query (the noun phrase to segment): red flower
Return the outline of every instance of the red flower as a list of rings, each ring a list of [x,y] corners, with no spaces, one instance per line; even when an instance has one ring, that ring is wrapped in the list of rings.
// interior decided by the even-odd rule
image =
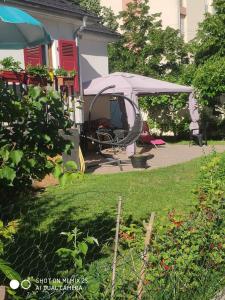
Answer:
[[[134,235],[132,234],[129,235],[128,233],[120,231],[119,234],[120,238],[124,240],[134,240]]]
[[[214,247],[215,247],[213,243],[210,244],[210,249],[214,249]]]
[[[174,210],[168,213],[168,217],[170,221],[174,221],[174,219],[175,211]]]
[[[143,285],[146,285],[150,284],[150,281],[146,280],[145,279],[143,283],[145,284]]]
[[[223,245],[222,247],[222,243],[219,243],[218,245],[218,249],[222,249]]]
[[[168,271],[169,269],[170,271],[171,267],[167,265],[164,265],[164,270]]]
[[[160,263],[160,265],[165,269],[163,270],[168,271],[174,269],[174,266],[170,266],[166,264],[164,259],[162,259]]]
[[[175,221],[175,220],[171,222],[178,228],[183,224],[183,221]]]

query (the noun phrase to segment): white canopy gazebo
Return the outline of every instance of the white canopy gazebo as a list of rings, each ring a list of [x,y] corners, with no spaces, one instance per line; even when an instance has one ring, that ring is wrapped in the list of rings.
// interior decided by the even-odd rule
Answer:
[[[191,94],[194,90],[190,87],[176,84],[147,77],[139,75],[127,73],[117,72],[108,75],[96,78],[83,84],[84,91],[84,95],[94,95],[98,94],[101,89],[111,86],[115,86],[116,87],[107,90],[104,94],[119,93],[123,94],[129,98],[137,104],[138,104],[138,97],[146,95],[174,94],[182,93],[186,93]],[[128,120],[129,124],[133,124],[133,113],[131,113],[131,109],[130,105],[126,105],[126,111],[128,116]],[[134,145],[130,145],[128,151],[130,156],[134,151]]]
[[[83,84],[84,90],[84,95],[95,95],[101,90],[105,87],[115,85],[115,88],[106,91],[107,94],[114,93],[123,93],[134,101],[137,102],[138,95],[139,96],[155,94],[167,94],[186,93],[190,93],[194,90],[190,87],[180,85],[143,76],[129,73],[116,72],[108,75],[96,78]]]

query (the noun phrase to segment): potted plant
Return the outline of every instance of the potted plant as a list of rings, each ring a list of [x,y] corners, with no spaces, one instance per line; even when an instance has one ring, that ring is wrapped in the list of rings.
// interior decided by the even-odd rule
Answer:
[[[24,83],[25,81],[25,73],[20,66],[21,63],[20,62],[15,60],[14,58],[10,56],[11,57],[6,57],[0,61],[0,78],[6,81],[11,82],[20,83]]]
[[[36,85],[46,86],[49,81],[50,83],[50,77],[49,72],[46,66],[44,65],[35,65],[37,66],[28,65],[26,69],[27,75],[27,84],[31,84]]]
[[[147,165],[148,155],[139,154],[135,154],[130,157],[133,168],[147,168]]]
[[[60,86],[64,85],[64,80],[67,76],[68,78],[68,73],[65,69],[61,68],[57,68],[59,69],[56,69],[54,73],[57,83],[58,86]]]
[[[76,75],[77,74],[75,70],[70,71],[66,71],[66,70],[62,68],[59,68],[55,70],[54,75],[55,73],[56,83],[58,87],[63,86],[70,86],[74,85],[74,78]]]

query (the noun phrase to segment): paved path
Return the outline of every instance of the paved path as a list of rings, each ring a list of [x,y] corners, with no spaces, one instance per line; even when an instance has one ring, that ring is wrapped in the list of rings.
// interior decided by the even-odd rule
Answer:
[[[186,162],[198,157],[200,157],[206,154],[210,154],[214,149],[218,152],[225,152],[225,145],[211,146],[204,147],[194,146],[189,147],[188,145],[173,145],[167,144],[166,146],[156,149],[149,149],[143,148],[138,151],[144,154],[148,154],[152,156],[148,161],[149,170],[173,165]],[[96,174],[105,174],[116,173],[120,172],[119,167],[115,165],[105,165],[103,166],[89,169],[88,172]],[[134,169],[124,153],[120,153],[119,157],[124,160],[128,160],[128,163],[123,165],[123,171],[127,172],[130,171],[137,171],[140,169]],[[87,161],[93,163],[101,160],[92,160],[91,158]]]

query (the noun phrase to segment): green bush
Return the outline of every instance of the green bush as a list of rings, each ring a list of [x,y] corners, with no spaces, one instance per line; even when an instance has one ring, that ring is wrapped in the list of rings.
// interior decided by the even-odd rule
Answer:
[[[200,182],[196,194],[198,198],[198,204],[195,209],[187,219],[181,216],[176,216],[175,211],[169,214],[170,225],[166,228],[157,229],[153,241],[150,251],[149,268],[147,278],[148,284],[154,299],[189,299],[202,294],[203,299],[207,299],[213,297],[213,293],[224,284],[223,272],[225,267],[225,248],[224,231],[225,225],[224,216],[225,202],[224,204],[225,181],[225,155],[218,155],[214,154],[208,158],[201,170]],[[211,280],[215,286],[213,290],[209,291],[212,287]]]
[[[54,73],[55,76],[72,77],[73,77],[78,73],[74,70],[68,71],[62,68],[59,68],[55,70]]]
[[[91,246],[95,244],[98,246],[98,241],[94,237],[88,236],[84,237],[82,232],[76,227],[70,232],[62,232],[61,235],[66,236],[67,243],[67,247],[59,248],[56,252],[59,259],[57,266],[58,271],[56,275],[57,275],[58,282],[50,282],[49,284],[52,288],[51,295],[51,299],[62,299],[66,300],[75,299],[91,299],[92,290],[97,291],[95,286],[97,282],[94,282],[92,286],[91,280],[89,280],[89,274],[88,270],[89,266],[86,257],[89,251]],[[47,291],[38,291],[37,287],[34,292],[33,290],[26,299],[49,299],[50,293]],[[31,279],[35,287],[36,283],[35,279]],[[68,286],[72,288],[67,289]],[[64,280],[67,279],[67,282]]]
[[[68,71],[66,71],[66,70],[62,68],[59,68],[55,70],[54,73],[55,76],[66,76],[64,77],[68,76]]]
[[[224,286],[225,250],[224,230],[225,226],[224,216],[225,168],[225,155],[213,154],[206,158],[200,172],[199,182],[195,192],[198,202],[194,210],[189,215],[178,215],[174,210],[168,214],[169,223],[161,227],[159,219],[154,226],[153,235],[149,251],[149,257],[144,284],[144,292],[143,299],[148,300],[190,300],[188,299],[208,300],[212,299],[215,295]],[[123,223],[120,228],[120,239],[119,256],[117,268],[115,299],[136,299],[137,293],[137,288],[142,264],[141,259],[143,251],[144,239],[143,227],[131,221]],[[95,294],[88,294],[89,299],[109,299],[111,272],[105,274],[103,271],[106,265],[100,261],[91,265],[88,271],[89,276],[95,279],[96,287]],[[112,257],[110,257],[109,266],[112,262]],[[109,291],[105,295],[102,291]]]
[[[47,67],[44,65],[40,65],[32,66],[34,65],[29,65],[26,67],[26,71],[29,75],[37,77],[45,78],[50,79],[49,71]]]
[[[33,180],[41,180],[45,175],[50,173],[54,167],[53,161],[48,159],[60,154],[64,151],[69,151],[71,146],[69,142],[64,140],[59,133],[60,128],[64,131],[71,127],[71,122],[67,113],[65,113],[59,94],[52,89],[44,90],[39,87],[30,87],[27,95],[24,95],[20,98],[15,95],[9,88],[7,88],[0,82],[0,169],[0,192],[2,199],[10,199],[9,194],[14,197],[20,192],[30,188]]]
[[[217,97],[224,93],[225,93],[225,61],[224,57],[221,58],[215,57],[211,58],[206,63],[198,68],[195,74],[195,77],[193,81],[193,85],[197,88],[200,98],[201,102],[209,105],[212,107],[216,98]]]
[[[10,267],[10,264],[3,259],[5,254],[5,246],[8,242],[13,240],[13,237],[17,230],[18,226],[18,221],[12,221],[7,224],[5,227],[3,223],[0,219],[0,282],[4,282],[5,277],[11,280],[14,279],[20,280],[20,277],[18,273]]]
[[[162,227],[157,218],[153,228],[153,234],[149,248],[149,258],[146,271],[143,300],[187,300],[191,299],[202,300],[211,300],[222,287],[224,283],[223,275],[225,266],[224,215],[225,169],[225,154],[213,154],[204,159],[195,193],[198,203],[189,215],[177,215],[175,211],[170,212],[168,216],[169,222]],[[50,292],[37,290],[30,294],[26,299],[47,299],[51,293],[51,299],[59,299],[63,294],[64,299],[80,299],[101,300],[110,298],[113,254],[112,239],[108,240],[104,245],[95,246],[96,240],[90,236],[85,235],[76,228],[72,232],[63,233],[67,240],[64,246],[57,251],[58,258],[56,278],[74,278],[79,279],[78,287],[82,281],[82,290],[73,290],[61,291],[60,287],[64,288],[64,283],[58,283],[58,289]],[[142,263],[145,233],[142,225],[129,218],[121,222],[119,235],[120,239],[118,253],[116,276],[115,299],[136,299],[138,285]],[[35,279],[33,279],[33,287],[35,287]],[[98,254],[98,260],[94,255]]]
[[[188,100],[187,95],[180,95],[172,96],[163,95],[159,96],[145,96],[140,99],[140,105],[143,110],[148,112],[148,116],[153,122],[155,128],[159,129],[161,133],[165,133],[170,131],[173,132],[176,137],[185,137],[189,131],[190,118],[189,113],[187,107]]]
[[[10,56],[11,57],[6,57],[0,61],[0,70],[4,70],[18,72],[22,70],[21,66],[20,68],[21,63],[19,61],[15,61],[15,59],[14,58]]]

